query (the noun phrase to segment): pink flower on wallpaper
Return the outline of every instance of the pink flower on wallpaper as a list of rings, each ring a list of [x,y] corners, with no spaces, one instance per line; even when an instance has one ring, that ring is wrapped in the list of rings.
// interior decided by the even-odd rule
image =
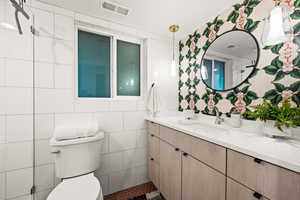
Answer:
[[[237,96],[238,99],[236,103],[235,104],[235,108],[236,112],[238,112],[242,113],[246,111],[246,104],[243,99],[245,95],[242,93],[238,93]]]
[[[237,24],[237,28],[240,29],[244,29],[244,27],[247,22],[247,15],[245,13],[245,8],[244,6],[240,8],[238,12],[239,13],[239,17],[238,17],[236,22]]]
[[[192,40],[190,47],[190,51],[193,52],[194,52],[196,47],[196,43],[193,41]]]
[[[297,48],[295,44],[291,41],[287,41],[280,50],[279,55],[280,53],[279,59],[283,62],[282,71],[287,72],[292,71],[294,68],[293,61],[297,56],[296,52]]]
[[[191,99],[189,103],[189,106],[191,110],[194,110],[195,108],[195,103],[193,99]]]
[[[292,97],[293,93],[293,91],[287,90],[288,91],[283,91],[281,95],[283,99],[288,99]]]
[[[290,7],[293,7],[294,5],[295,0],[282,0],[281,4],[286,5]]]
[[[211,112],[214,108],[215,107],[214,96],[215,95],[211,94],[209,95],[208,108]]]
[[[209,38],[208,38],[210,42],[211,42],[216,39],[217,34],[215,30],[215,25],[212,25],[210,28]]]

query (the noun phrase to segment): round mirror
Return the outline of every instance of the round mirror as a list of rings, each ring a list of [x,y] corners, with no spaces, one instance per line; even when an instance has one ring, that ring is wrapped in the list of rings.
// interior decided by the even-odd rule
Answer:
[[[233,30],[220,35],[217,39],[213,41],[207,49],[203,56],[201,63],[201,75],[202,79],[206,86],[214,90],[221,91],[225,91],[233,89],[239,86],[245,82],[253,72],[255,69],[259,59],[259,48],[258,43],[256,39],[251,33],[241,30]]]

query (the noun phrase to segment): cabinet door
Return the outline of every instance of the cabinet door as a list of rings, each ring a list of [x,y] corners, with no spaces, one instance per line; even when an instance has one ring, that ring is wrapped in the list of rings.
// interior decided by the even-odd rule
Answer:
[[[155,185],[158,190],[159,188],[159,164],[156,162],[155,161],[152,157],[149,157],[148,164],[148,175],[151,182]]]
[[[263,200],[267,200],[265,197],[261,196],[261,194],[256,193],[253,191],[241,185],[233,180],[229,178],[227,178],[227,200],[259,200],[257,199]]]
[[[160,191],[166,200],[181,200],[181,154],[179,150],[165,142],[160,140]]]
[[[225,184],[226,180],[224,175],[217,171],[211,168],[199,161],[195,159],[190,156],[183,156],[182,159],[182,199],[185,200],[225,200]]]
[[[159,144],[159,138],[158,138],[152,134],[148,134],[148,150],[149,150],[148,152],[151,158],[152,157],[155,161],[155,162],[159,163],[159,156],[160,152],[159,147],[160,149]]]

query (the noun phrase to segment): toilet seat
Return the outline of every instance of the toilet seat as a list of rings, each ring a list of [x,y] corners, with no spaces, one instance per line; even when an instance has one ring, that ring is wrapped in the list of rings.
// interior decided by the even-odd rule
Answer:
[[[89,174],[73,178],[66,179],[64,180],[58,185],[56,187],[50,194],[47,199],[48,200],[99,200],[103,200],[103,196],[102,191],[100,184],[100,183],[93,173],[92,173],[90,174]]]

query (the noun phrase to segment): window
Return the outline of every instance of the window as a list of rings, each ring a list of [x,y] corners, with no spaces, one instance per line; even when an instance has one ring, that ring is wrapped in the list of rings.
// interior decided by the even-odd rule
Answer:
[[[206,68],[207,72],[207,79],[204,80],[207,85],[216,89],[217,90],[224,90],[225,86],[225,62],[216,60],[204,59],[204,61],[203,63]]]
[[[102,33],[97,31],[84,28],[85,29],[78,29],[78,40],[77,44],[78,54],[78,97],[85,98],[104,98],[108,99],[117,98],[136,98],[141,97],[142,79],[141,57],[142,43],[140,40],[133,38],[125,38],[117,35],[106,33]]]

